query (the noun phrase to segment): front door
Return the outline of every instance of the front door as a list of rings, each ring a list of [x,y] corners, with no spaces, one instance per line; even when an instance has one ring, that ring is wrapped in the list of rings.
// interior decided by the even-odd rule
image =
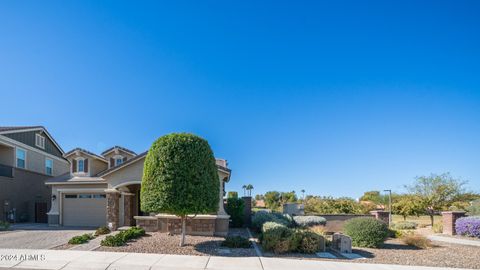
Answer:
[[[36,202],[35,205],[35,222],[38,223],[46,223],[48,222],[47,211],[47,203],[45,202]]]

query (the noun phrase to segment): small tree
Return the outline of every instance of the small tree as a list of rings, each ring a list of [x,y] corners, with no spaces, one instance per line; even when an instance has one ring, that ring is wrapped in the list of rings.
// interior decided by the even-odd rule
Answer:
[[[174,133],[162,137],[156,140],[150,148],[145,161],[141,189],[141,208],[143,212],[166,213],[175,215],[181,218],[182,228],[180,247],[185,244],[185,235],[186,219],[199,214],[206,214],[218,211],[220,183],[213,153],[207,141],[195,135],[183,133],[179,134]]]
[[[238,193],[235,191],[229,191],[227,194],[227,198],[238,198]]]
[[[274,209],[278,209],[276,208],[280,207],[280,193],[276,191],[270,191],[266,193],[265,192],[264,198],[266,207],[273,210]]]
[[[411,195],[406,195],[399,197],[392,205],[392,212],[399,215],[403,216],[403,217],[405,221],[408,216],[418,216],[424,212],[424,207],[422,204],[421,200],[417,196]]]
[[[434,223],[434,214],[439,211],[447,209],[458,195],[463,193],[463,187],[465,183],[453,178],[448,172],[440,175],[432,174],[429,176],[425,176],[417,177],[415,183],[407,188],[410,192],[418,197],[426,212],[430,217],[432,227]]]

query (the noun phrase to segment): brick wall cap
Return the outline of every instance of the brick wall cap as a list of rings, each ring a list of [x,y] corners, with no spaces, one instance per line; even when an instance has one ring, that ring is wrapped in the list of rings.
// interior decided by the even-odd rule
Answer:
[[[134,216],[134,219],[139,220],[157,220],[158,218],[154,216]]]
[[[444,211],[440,213],[443,214],[449,214],[451,213],[454,214],[452,213],[457,214],[464,214],[467,212],[463,211]]]

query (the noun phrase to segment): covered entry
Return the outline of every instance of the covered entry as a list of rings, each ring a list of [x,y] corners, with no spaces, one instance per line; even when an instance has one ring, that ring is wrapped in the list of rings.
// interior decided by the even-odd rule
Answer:
[[[105,226],[106,222],[106,211],[107,203],[105,194],[91,193],[93,194],[83,193],[73,193],[69,194],[63,194],[62,203],[63,207],[62,216],[64,226],[90,226],[94,227]]]

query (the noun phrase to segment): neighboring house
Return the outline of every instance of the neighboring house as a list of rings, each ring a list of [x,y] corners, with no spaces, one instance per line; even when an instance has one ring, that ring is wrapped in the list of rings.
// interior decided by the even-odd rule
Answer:
[[[75,226],[108,226],[114,229],[123,226],[129,226],[137,224],[136,219],[143,219],[139,216],[145,216],[140,209],[140,189],[146,152],[137,155],[135,152],[119,146],[115,146],[98,155],[80,148],[73,149],[63,155],[71,163],[70,172],[48,180],[46,184],[52,187],[52,206],[48,214],[48,220],[50,225]],[[224,184],[229,180],[231,172],[225,160],[217,159],[217,163],[220,186],[219,212],[214,215],[209,215],[205,218],[219,223],[218,219],[224,219],[217,227],[225,231],[225,222],[228,230],[228,216],[225,212],[223,206]],[[155,218],[149,216],[148,219]]]
[[[62,175],[69,171],[70,166],[67,160],[63,158],[64,152],[45,128],[41,126],[30,126],[26,127],[0,127],[0,220],[14,222],[30,222],[47,223],[47,212],[50,207],[50,201],[51,191],[50,187],[45,185],[45,181],[53,176]]]

